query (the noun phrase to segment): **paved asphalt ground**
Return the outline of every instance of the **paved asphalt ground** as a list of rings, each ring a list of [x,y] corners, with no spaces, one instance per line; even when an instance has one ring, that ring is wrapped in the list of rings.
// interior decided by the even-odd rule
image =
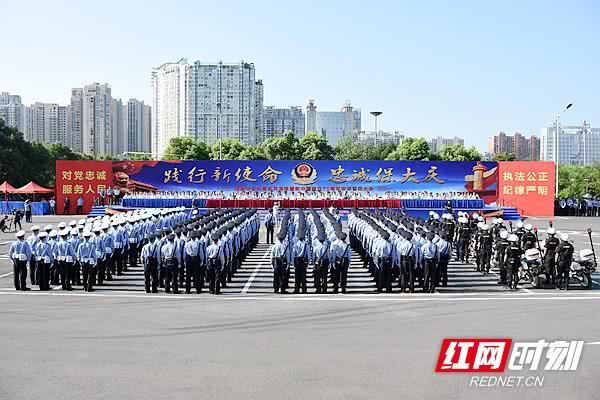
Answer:
[[[497,277],[477,274],[470,265],[450,265],[450,285],[434,294],[375,294],[372,280],[354,256],[349,279],[349,295],[273,295],[267,245],[259,245],[249,257],[222,296],[198,295],[147,295],[143,289],[143,278],[140,267],[92,294],[62,291],[17,293],[12,288],[12,266],[6,255],[13,234],[0,234],[0,399],[160,399],[185,398],[254,399],[308,398],[395,399],[596,399],[600,396],[600,276],[596,272],[592,291],[535,290],[525,287],[512,294],[495,283]],[[585,344],[577,372],[529,371],[507,375],[544,376],[543,387],[481,388],[469,387],[470,374],[435,374],[434,369],[443,337],[509,337],[516,341],[553,340],[585,340]],[[577,250],[589,246],[585,229],[590,226],[599,233],[592,238],[600,246],[600,218],[556,218],[556,229],[569,232]],[[40,225],[59,223],[61,217],[40,217],[34,221]],[[545,220],[529,220],[542,229],[548,226]]]

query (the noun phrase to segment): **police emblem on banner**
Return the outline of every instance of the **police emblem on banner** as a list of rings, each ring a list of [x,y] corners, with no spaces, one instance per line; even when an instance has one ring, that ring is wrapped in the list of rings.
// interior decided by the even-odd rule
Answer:
[[[315,168],[311,165],[307,163],[300,163],[295,166],[292,170],[292,180],[296,183],[302,185],[306,185],[311,184],[315,182],[317,178],[317,172]]]

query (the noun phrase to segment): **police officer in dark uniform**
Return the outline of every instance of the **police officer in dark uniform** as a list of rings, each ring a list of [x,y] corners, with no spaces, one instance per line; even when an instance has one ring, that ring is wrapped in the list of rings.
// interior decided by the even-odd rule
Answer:
[[[329,268],[329,258],[330,248],[324,232],[319,232],[318,242],[315,246],[313,254],[314,254],[314,268],[313,273],[315,282],[316,293],[327,293],[327,280]]]
[[[569,286],[569,271],[571,264],[573,260],[574,248],[569,241],[569,235],[563,232],[560,236],[560,244],[556,247],[558,274],[558,288],[561,290],[565,289],[568,290]]]
[[[377,291],[381,292],[385,289],[386,292],[392,292],[392,253],[393,249],[392,245],[389,241],[390,237],[389,233],[382,229],[380,232],[381,239],[377,248],[378,264],[378,269],[379,273],[377,283]]]
[[[273,284],[274,292],[278,293],[281,289],[281,293],[286,293],[286,279],[285,277],[287,265],[287,256],[288,248],[286,240],[286,232],[280,231],[277,236],[277,242],[272,246],[271,253],[271,262],[273,269]]]
[[[141,256],[144,269],[144,276],[146,293],[158,293],[158,262],[160,250],[158,236],[151,234],[148,239],[148,241],[142,248]]]
[[[201,261],[203,257],[203,249],[199,239],[198,241],[199,232],[193,229],[189,234],[190,240],[185,243],[184,247],[185,257],[185,262],[186,292],[188,295],[191,291],[191,282],[193,278],[196,293],[200,293],[202,289],[202,280],[200,274]]]
[[[505,260],[505,264],[507,269],[507,278],[509,285],[509,289],[517,289],[518,279],[518,272],[521,261],[521,257],[523,253],[523,251],[519,244],[519,237],[515,234],[510,234],[508,238],[509,244],[506,250]]]
[[[275,228],[273,213],[272,215],[271,210],[269,210],[266,215],[265,217],[265,221],[264,221],[266,229],[266,238],[267,244],[273,244],[274,242],[274,226]]]
[[[464,263],[466,258],[467,261],[468,259],[469,246],[471,235],[471,229],[468,223],[467,217],[463,217],[459,218],[459,224],[457,230],[457,261]]]
[[[333,262],[335,265],[335,272],[331,271],[333,276],[334,272],[336,275],[332,277],[333,283],[334,284],[333,291],[334,293],[338,293],[338,283],[342,293],[346,293],[347,287],[347,275],[351,257],[350,245],[346,243],[347,234],[340,230],[336,232],[337,239],[334,243],[332,250],[333,256]]]
[[[556,282],[555,279],[556,274],[555,267],[556,253],[557,249],[560,244],[560,240],[556,236],[556,232],[554,228],[551,227],[547,230],[548,238],[546,239],[545,246],[544,263],[547,280],[546,279],[546,284],[550,283],[554,286]]]
[[[209,290],[210,294],[221,295],[221,276],[225,260],[224,259],[223,249],[219,245],[220,232],[218,232],[213,234],[212,239],[212,244],[207,247],[208,272],[209,282]]]
[[[536,243],[536,237],[534,233],[533,232],[533,228],[531,224],[527,224],[524,228],[524,232],[522,236],[521,237],[521,246],[523,250],[523,251],[534,248]]]
[[[436,244],[438,251],[439,256],[437,269],[438,273],[438,279],[442,286],[446,287],[448,282],[448,265],[451,253],[452,253],[452,246],[447,233],[442,233],[441,238]]]
[[[505,230],[501,230],[495,244],[496,252],[496,260],[499,268],[500,274],[500,279],[497,284],[506,285],[507,277],[507,267],[505,261],[506,252],[509,245],[510,244],[508,240],[509,233]]]
[[[492,255],[492,251],[493,237],[489,227],[486,223],[482,227],[482,231],[479,239],[480,241],[479,251],[481,255],[481,270],[483,273],[485,275],[489,274],[490,264]]]
[[[416,247],[410,232],[405,232],[403,235],[405,240],[403,241],[398,250],[400,254],[400,287],[402,292],[406,292],[407,288],[412,294],[414,291],[414,282],[415,278],[414,274]]]
[[[175,240],[175,233],[170,233],[167,237],[167,242],[161,247],[161,261],[165,269],[164,284],[166,293],[170,293],[171,289],[171,283],[173,286],[174,295],[179,293],[178,284],[178,276],[177,247]]]
[[[293,254],[295,281],[294,293],[298,294],[301,289],[302,293],[307,293],[307,283],[306,276],[308,261],[310,257],[310,249],[305,239],[305,224],[300,224],[298,228],[297,241],[293,247]]]

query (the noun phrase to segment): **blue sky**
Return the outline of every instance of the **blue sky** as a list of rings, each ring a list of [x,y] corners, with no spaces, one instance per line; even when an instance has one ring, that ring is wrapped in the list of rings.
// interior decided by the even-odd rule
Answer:
[[[499,131],[537,133],[570,101],[576,104],[562,119],[568,124],[587,120],[600,127],[600,2],[596,1],[312,1],[115,1],[9,1],[2,4],[0,90],[21,95],[26,104],[38,101],[69,103],[70,88],[97,81],[111,84],[114,97],[136,97],[151,102],[150,77],[152,67],[184,57],[191,61],[253,62],[265,88],[265,105],[306,105],[308,98],[315,98],[318,110],[337,110],[347,98],[363,110],[363,128],[372,129],[374,120],[366,113],[374,108],[384,112],[379,119],[379,129],[402,130],[413,136],[463,136],[467,142],[485,150],[489,136]]]

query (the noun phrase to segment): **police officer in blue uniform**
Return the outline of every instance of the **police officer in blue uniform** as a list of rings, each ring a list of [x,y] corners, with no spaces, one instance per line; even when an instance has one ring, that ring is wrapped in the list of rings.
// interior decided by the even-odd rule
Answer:
[[[15,234],[17,240],[12,243],[9,249],[9,257],[13,262],[13,271],[14,285],[16,290],[27,291],[31,289],[26,286],[27,268],[27,263],[32,257],[32,251],[28,241],[24,240],[25,236],[25,231],[21,230]]]

